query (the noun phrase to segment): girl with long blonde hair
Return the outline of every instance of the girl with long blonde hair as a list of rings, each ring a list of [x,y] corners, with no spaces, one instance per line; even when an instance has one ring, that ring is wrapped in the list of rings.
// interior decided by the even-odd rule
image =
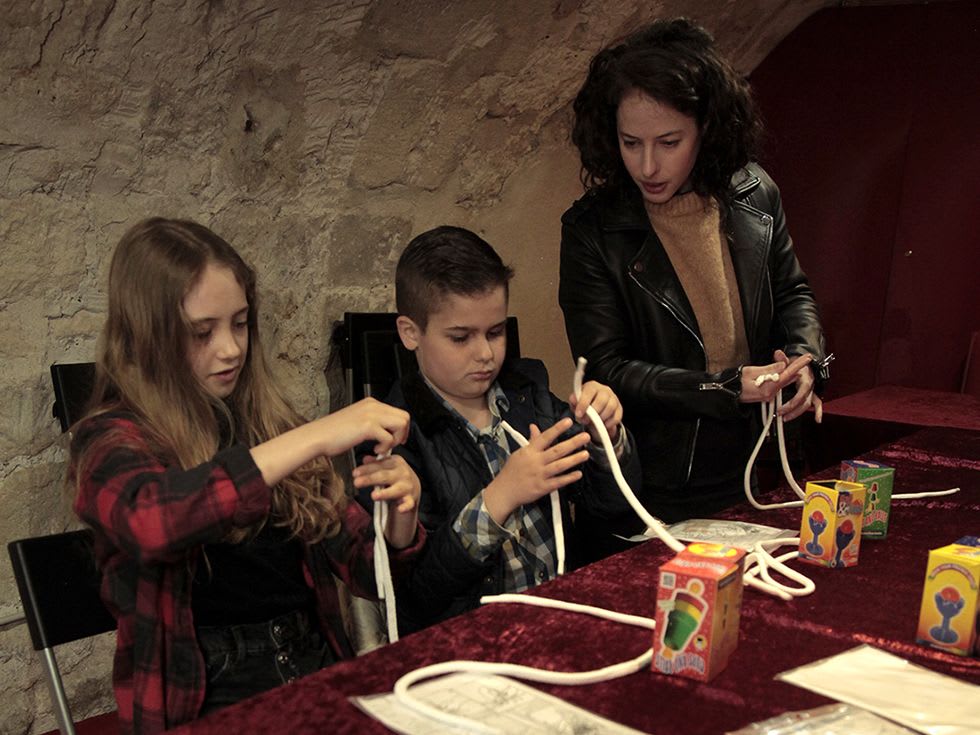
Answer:
[[[92,408],[74,429],[69,474],[77,514],[95,532],[97,557],[103,573],[102,597],[119,623],[113,682],[124,732],[155,733],[353,654],[345,635],[333,573],[347,583],[357,595],[374,596],[373,533],[370,516],[356,503],[350,503],[328,459],[368,440],[379,455],[406,440],[410,417],[404,412],[369,398],[309,423],[293,410],[273,381],[260,344],[255,275],[230,245],[200,223],[154,218],[132,226],[117,245],[110,268],[108,317],[102,334]],[[417,552],[425,536],[417,523],[418,480],[401,457],[362,464],[353,480],[354,487],[375,487],[374,500],[387,501],[391,511],[385,532],[396,577]]]

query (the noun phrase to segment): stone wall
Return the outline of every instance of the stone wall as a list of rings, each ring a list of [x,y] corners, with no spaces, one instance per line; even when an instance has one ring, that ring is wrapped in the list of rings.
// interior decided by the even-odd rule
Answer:
[[[635,0],[282,0],[117,2],[113,0],[10,0],[0,11],[0,384],[0,541],[59,531],[75,525],[62,489],[66,445],[51,414],[50,362],[91,360],[105,309],[105,280],[109,255],[122,232],[138,219],[155,214],[199,219],[232,242],[259,271],[266,347],[299,408],[310,416],[325,412],[339,392],[340,374],[334,362],[325,381],[331,325],[347,310],[392,310],[392,273],[398,254],[413,233],[446,222],[480,231],[518,269],[510,310],[520,318],[523,349],[546,359],[560,395],[570,388],[571,365],[556,300],[558,216],[580,193],[577,159],[568,142],[569,105],[592,55],[602,44],[654,17],[687,14],[705,22],[740,69],[748,71],[803,18],[834,0],[663,1]],[[54,727],[48,697],[23,624],[0,629],[0,733],[39,733]],[[109,678],[111,635],[58,651],[78,717],[113,708]],[[0,562],[0,618],[15,614],[20,605],[6,558]]]

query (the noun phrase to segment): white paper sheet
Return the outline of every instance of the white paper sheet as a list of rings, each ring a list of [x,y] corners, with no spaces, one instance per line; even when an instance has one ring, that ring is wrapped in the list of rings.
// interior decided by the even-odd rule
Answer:
[[[438,709],[465,717],[497,729],[503,735],[641,735],[641,731],[623,726],[509,678],[498,676],[460,673],[449,675],[414,686],[411,690],[415,696]],[[350,698],[353,703],[392,730],[403,735],[463,735],[466,731],[428,719],[399,703],[391,693]]]
[[[776,678],[838,700],[861,707],[929,735],[977,735],[980,731],[980,687],[915,665],[902,658],[867,645],[863,645],[840,654],[779,674]]]

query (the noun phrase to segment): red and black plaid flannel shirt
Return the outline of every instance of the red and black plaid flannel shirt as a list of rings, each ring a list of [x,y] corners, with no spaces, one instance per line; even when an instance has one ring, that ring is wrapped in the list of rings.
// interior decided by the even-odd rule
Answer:
[[[205,692],[205,664],[196,640],[191,603],[192,579],[201,544],[220,541],[231,528],[253,525],[269,513],[271,494],[245,445],[235,445],[218,453],[212,461],[186,471],[164,465],[151,451],[134,416],[118,412],[96,416],[77,427],[74,440],[76,452],[91,444],[91,451],[75,502],[76,514],[95,531],[97,560],[103,573],[102,598],[118,622],[113,681],[123,733],[156,733],[197,717]],[[353,655],[342,621],[338,591],[331,572],[344,581],[356,595],[375,598],[372,518],[354,501],[348,505],[343,528],[335,537],[308,548],[306,574],[316,593],[321,626],[338,659]],[[399,576],[424,543],[424,532],[420,526],[415,545],[390,554],[393,575]]]

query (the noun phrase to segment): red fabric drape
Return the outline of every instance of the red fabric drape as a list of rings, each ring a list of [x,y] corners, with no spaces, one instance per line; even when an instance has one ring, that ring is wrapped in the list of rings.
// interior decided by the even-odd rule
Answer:
[[[976,223],[980,205],[980,2],[961,1],[913,5],[835,8],[818,12],[797,28],[752,72],[751,79],[769,132],[763,161],[781,188],[798,255],[814,286],[832,349],[837,355],[831,393],[841,395],[882,384],[959,391],[971,333],[980,327],[980,229]]]

